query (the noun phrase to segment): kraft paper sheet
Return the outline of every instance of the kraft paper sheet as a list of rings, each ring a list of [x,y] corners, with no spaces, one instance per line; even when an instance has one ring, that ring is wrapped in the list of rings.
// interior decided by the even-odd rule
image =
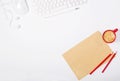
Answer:
[[[81,42],[72,48],[63,55],[64,58],[75,74],[79,80],[81,79],[90,73],[103,59],[111,53],[112,53],[112,51],[108,45],[103,41],[101,33],[98,31],[96,32]]]

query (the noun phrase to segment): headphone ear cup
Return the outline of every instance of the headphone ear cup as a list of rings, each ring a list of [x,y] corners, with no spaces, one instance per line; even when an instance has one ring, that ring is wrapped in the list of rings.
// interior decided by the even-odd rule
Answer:
[[[23,15],[29,12],[29,8],[26,0],[13,0],[13,9],[15,13],[19,15]]]

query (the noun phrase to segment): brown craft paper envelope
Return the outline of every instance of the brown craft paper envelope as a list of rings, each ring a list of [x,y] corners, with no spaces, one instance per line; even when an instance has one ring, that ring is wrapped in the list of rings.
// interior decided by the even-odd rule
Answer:
[[[112,53],[112,51],[108,45],[103,41],[101,33],[98,31],[96,32],[89,37],[78,44],[74,47],[72,48],[63,55],[64,59],[66,60],[68,64],[71,68],[79,80],[81,79],[90,73],[101,61],[111,53]]]

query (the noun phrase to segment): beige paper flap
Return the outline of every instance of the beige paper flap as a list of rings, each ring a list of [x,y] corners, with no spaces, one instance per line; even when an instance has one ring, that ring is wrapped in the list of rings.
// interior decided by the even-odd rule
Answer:
[[[90,73],[103,59],[111,53],[112,53],[112,51],[108,45],[103,41],[101,34],[98,30],[97,32],[96,32],[92,35],[83,41],[81,42],[77,45],[65,53],[63,56],[67,62],[68,64],[71,68],[77,77],[79,79],[80,79],[84,77]]]

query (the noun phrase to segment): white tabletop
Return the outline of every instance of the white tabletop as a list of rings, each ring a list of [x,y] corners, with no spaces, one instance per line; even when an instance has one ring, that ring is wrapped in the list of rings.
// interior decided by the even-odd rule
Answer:
[[[120,1],[118,0],[88,0],[87,4],[81,6],[79,10],[68,13],[66,13],[48,18],[42,18],[39,16],[35,15],[31,12],[26,15],[19,20],[12,23],[11,27],[9,21],[2,13],[2,10],[0,14],[0,66],[0,81],[78,81],[76,77],[62,56],[64,52],[65,52],[93,33],[97,31],[99,31],[103,32],[104,30],[109,29],[120,28]],[[104,67],[104,66],[100,67],[93,75],[89,75],[82,79],[80,80],[83,81],[119,81],[120,69],[119,71],[120,65],[120,52],[119,48],[120,44],[120,40],[117,40],[116,42],[110,45],[113,50],[118,52],[115,58],[107,69],[103,75],[101,72]],[[21,27],[17,25],[19,25],[20,23]]]

